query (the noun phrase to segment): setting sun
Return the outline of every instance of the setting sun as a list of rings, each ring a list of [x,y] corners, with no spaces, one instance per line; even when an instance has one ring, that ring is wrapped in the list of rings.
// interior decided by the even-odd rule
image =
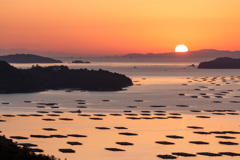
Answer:
[[[175,52],[187,52],[188,50],[187,46],[183,45],[178,45],[177,47],[176,45]]]

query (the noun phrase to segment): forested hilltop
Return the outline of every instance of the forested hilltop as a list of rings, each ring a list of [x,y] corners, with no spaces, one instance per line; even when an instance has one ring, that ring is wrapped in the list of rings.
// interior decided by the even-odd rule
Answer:
[[[132,80],[124,75],[103,70],[99,69],[100,70],[75,69],[70,69],[66,66],[52,66],[46,67],[34,66],[29,69],[18,69],[10,65],[4,61],[0,61],[0,93],[15,93],[34,92],[47,90],[52,89],[74,89],[94,91],[116,91],[121,90],[125,87],[133,85]]]
[[[4,137],[5,136],[0,136],[0,159],[3,160],[61,160],[53,156],[50,156],[41,154],[37,155],[33,152],[32,152],[30,148],[25,147],[21,147],[19,146],[11,140]]]

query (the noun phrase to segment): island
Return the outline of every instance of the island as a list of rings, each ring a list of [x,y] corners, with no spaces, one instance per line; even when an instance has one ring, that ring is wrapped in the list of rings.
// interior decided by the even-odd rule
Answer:
[[[40,56],[31,54],[15,54],[11,55],[8,55],[0,56],[0,60],[5,61],[9,63],[62,63],[62,61],[51,58],[45,57]]]
[[[231,58],[227,57],[220,57],[222,58],[218,58],[214,60],[205,62],[201,62],[198,67],[200,69],[240,69],[240,59]]]
[[[74,63],[91,63],[88,61],[83,61],[79,60],[75,60],[71,62]]]
[[[51,90],[66,89],[82,90],[95,91],[116,91],[123,90],[123,88],[133,85],[132,80],[124,75],[123,74],[115,73],[100,69],[98,70],[76,69],[70,69],[66,66],[60,65],[62,66],[53,66],[43,67],[36,65],[31,68],[27,69],[19,69],[12,66],[4,61],[0,61],[0,93],[23,93],[43,91],[53,89]]]

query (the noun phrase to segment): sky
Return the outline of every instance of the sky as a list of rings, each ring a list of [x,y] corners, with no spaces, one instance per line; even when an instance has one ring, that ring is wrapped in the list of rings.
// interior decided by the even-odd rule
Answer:
[[[173,52],[175,48],[178,44],[184,44],[188,46],[189,50],[211,49],[230,50],[240,50],[240,0],[0,0],[0,49],[11,49],[15,48],[44,51],[63,52],[70,55],[72,53],[79,55],[114,55],[132,53],[156,53]]]

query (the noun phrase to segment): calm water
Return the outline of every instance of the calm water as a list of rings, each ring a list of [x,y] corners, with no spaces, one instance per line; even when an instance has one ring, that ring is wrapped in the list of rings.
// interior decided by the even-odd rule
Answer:
[[[239,70],[199,70],[193,67],[189,67],[190,63],[158,63],[154,62],[150,63],[136,62],[94,62],[90,64],[79,64],[63,63],[71,68],[103,69],[124,74],[130,77],[134,81],[135,85],[127,88],[127,91],[109,92],[84,92],[78,91],[66,92],[63,90],[24,94],[1,94],[0,102],[10,104],[0,104],[0,110],[2,115],[7,114],[15,115],[15,117],[9,117],[1,116],[1,119],[7,121],[1,123],[1,132],[8,137],[13,136],[21,136],[28,137],[28,140],[14,140],[21,143],[25,142],[37,144],[39,149],[43,149],[45,154],[52,154],[60,158],[66,158],[70,160],[84,159],[85,160],[98,159],[102,160],[125,159],[160,159],[155,155],[162,154],[170,154],[173,152],[184,152],[196,154],[198,152],[239,152],[239,145],[229,145],[219,144],[219,141],[228,141],[239,143],[240,134],[214,134],[204,135],[192,133],[196,131],[203,131],[207,132],[216,131],[235,131],[240,132],[239,115],[232,115],[231,113],[237,114],[240,112],[239,97]],[[29,137],[33,134],[49,135],[58,134],[64,135],[73,134],[88,135],[84,138],[69,137],[65,138],[49,138],[45,139]],[[38,103],[48,103],[50,102],[57,103],[58,108],[51,108],[51,106],[45,106],[45,108],[37,108]],[[68,112],[78,110],[77,106],[84,106],[88,108],[81,108],[82,112],[91,116],[80,116],[76,113]],[[210,158],[207,156],[196,155],[198,156],[190,158],[178,157],[177,159],[189,159],[204,160]],[[239,157],[220,156],[222,157],[210,157],[215,160],[239,159]],[[65,148],[73,149],[77,153],[62,153],[57,150]],[[19,114],[42,114],[41,118],[32,116],[26,117],[16,116]],[[207,145],[198,145],[189,143],[189,141],[203,141],[210,143]],[[175,143],[174,145],[163,145],[155,143],[155,141],[167,141]],[[105,148],[118,148],[126,150],[122,152],[114,152],[105,150]],[[135,145],[130,146],[121,146],[114,142],[130,142]],[[137,136],[132,136],[120,135],[119,132],[128,132],[137,133]],[[30,67],[34,64],[14,64],[14,66],[22,68]],[[176,135],[183,136],[183,139],[175,139],[167,138],[166,135]],[[82,143],[82,145],[72,146],[66,143],[70,141],[76,141]],[[236,139],[228,139],[216,138],[216,136],[230,136]],[[150,119],[128,119],[128,117],[147,117]],[[196,126],[203,127],[203,129],[191,129],[186,126]],[[64,113],[55,113],[60,116],[50,116],[54,111],[61,111]],[[41,128],[54,128],[58,131],[46,131]],[[149,107],[152,105],[162,105],[167,106],[161,108]],[[160,110],[165,111],[164,115],[154,115]],[[108,130],[99,130],[94,127],[108,127]],[[119,126],[129,128],[125,130],[114,129]],[[70,118],[74,120],[68,121],[60,120],[59,118]],[[50,118],[56,121],[44,121],[43,118]],[[127,110],[136,115],[125,115]],[[169,119],[153,119],[153,117],[164,117]],[[84,104],[79,104],[77,100],[85,100]],[[198,118],[195,116],[208,116],[211,118]],[[143,111],[149,111],[148,115],[142,115]],[[102,120],[92,120],[93,117],[98,118],[102,118]],[[187,105],[187,107],[178,107],[175,105]],[[219,110],[221,111],[210,112],[205,110]],[[189,110],[199,110],[202,112],[192,112]],[[45,111],[50,113],[36,113],[39,111]],[[120,116],[112,116],[113,113],[122,115]],[[205,93],[208,98],[204,98],[202,93]],[[220,101],[223,103],[215,103],[212,101]],[[93,115],[95,114],[104,114],[105,116]],[[186,96],[179,96],[180,92]],[[134,109],[127,106],[136,106]],[[26,103],[23,101],[31,101],[31,103]],[[215,79],[211,79],[216,76],[220,76]],[[228,111],[223,112],[223,110],[232,110]],[[220,78],[225,76],[224,80]],[[221,116],[215,113],[221,113]],[[190,96],[198,96],[193,98]],[[172,114],[177,113],[181,115]]]

